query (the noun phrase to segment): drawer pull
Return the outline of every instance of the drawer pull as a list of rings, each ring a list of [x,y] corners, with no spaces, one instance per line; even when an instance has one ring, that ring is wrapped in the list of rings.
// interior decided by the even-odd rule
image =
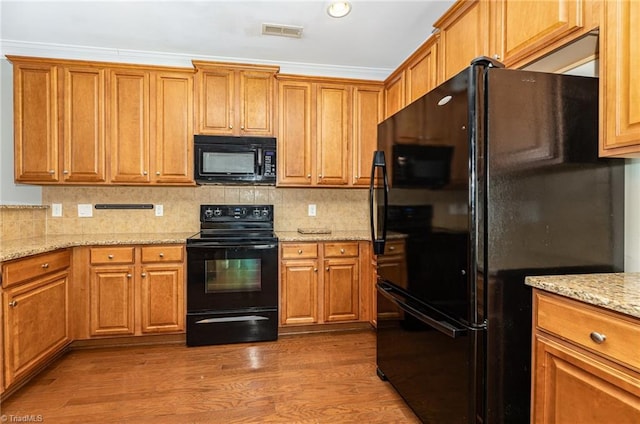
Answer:
[[[594,331],[595,332],[591,332],[590,335],[591,340],[597,344],[601,344],[605,342],[606,341],[606,337],[605,335]]]
[[[389,250],[395,250],[395,246],[391,246],[390,245]]]
[[[344,249],[340,249],[340,253],[343,254],[345,253],[345,250]]]
[[[148,275],[144,272],[140,274],[142,275],[141,276],[144,278]]]
[[[109,254],[108,257],[108,259],[113,259],[114,257],[114,255],[113,254]]]
[[[45,263],[40,266],[44,269],[47,269],[49,266],[49,264],[47,263]]]
[[[18,302],[15,300],[12,301],[8,303],[10,304],[7,304],[11,307],[13,307],[17,306]]]
[[[164,258],[164,253],[160,252],[162,253],[159,253],[159,257],[162,258]]]
[[[298,252],[298,254],[302,254],[302,249],[299,249]]]
[[[131,278],[132,276],[133,275],[129,273],[127,274],[126,275],[127,278]]]

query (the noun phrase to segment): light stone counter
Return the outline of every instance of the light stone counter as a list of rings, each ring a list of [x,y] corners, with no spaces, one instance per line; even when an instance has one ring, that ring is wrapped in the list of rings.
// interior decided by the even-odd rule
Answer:
[[[185,243],[187,238],[195,233],[142,233],[140,234],[102,234],[80,235],[65,235],[38,237],[24,239],[4,241],[0,242],[0,262],[11,260],[68,247],[99,245],[118,245],[141,244],[166,244]]]
[[[526,277],[525,283],[530,286],[614,311],[640,318],[640,273],[605,273],[601,274],[565,275]]]

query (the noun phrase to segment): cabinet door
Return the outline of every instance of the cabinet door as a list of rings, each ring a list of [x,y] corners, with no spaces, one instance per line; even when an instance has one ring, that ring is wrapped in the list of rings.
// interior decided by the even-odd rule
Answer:
[[[401,72],[385,81],[385,118],[389,117],[404,107],[406,103],[405,100],[405,72]]]
[[[133,335],[135,330],[134,323],[134,266],[94,267],[91,272],[90,283],[90,332],[91,336],[114,335]]]
[[[311,145],[311,83],[299,81],[279,81],[279,126],[277,142],[278,146],[278,185],[311,185],[312,154]]]
[[[235,88],[235,71],[230,69],[220,68],[214,69],[200,70],[198,78],[199,105],[198,134],[231,135],[235,132],[233,126]]]
[[[437,52],[439,36],[432,36],[429,42],[422,46],[417,55],[406,64],[406,104],[410,104],[437,86],[438,82]]]
[[[67,291],[68,279],[65,273],[6,291],[3,295],[4,327],[5,388],[40,365],[49,357],[55,354],[69,342],[67,311]]]
[[[148,265],[142,268],[140,290],[142,333],[153,333],[182,331],[184,327],[184,270],[182,264],[168,264],[164,265]]]
[[[324,261],[325,270],[324,275],[324,321],[329,322],[357,320],[359,317],[359,283],[358,262],[358,258],[347,258],[343,259],[328,259]]]
[[[600,30],[600,118],[600,155],[605,156],[636,157],[640,156],[640,71],[640,25],[640,1],[608,1],[601,4],[604,9],[602,26]]]
[[[150,74],[146,71],[130,70],[112,70],[110,76],[110,133],[109,142],[111,157],[111,182],[118,183],[148,183],[150,179],[149,171],[150,167],[150,145],[149,126],[150,122],[149,103]]]
[[[282,262],[282,269],[280,307],[280,325],[297,324],[311,324],[318,323],[318,264],[317,260],[293,260]]]
[[[87,67],[64,67],[63,72],[64,83],[63,132],[63,181],[68,182],[89,182],[94,183],[106,181],[105,164],[105,70]]]
[[[239,122],[241,135],[245,135],[268,136],[273,135],[273,111],[275,84],[274,73],[242,71],[239,78],[240,86],[240,92],[239,101],[241,101]]]
[[[368,186],[370,181],[370,176],[373,154],[377,147],[377,126],[383,117],[383,92],[381,87],[355,87],[353,91],[353,175],[352,184],[356,186]]]
[[[316,178],[315,183],[319,185],[347,185],[349,173],[351,164],[350,157],[351,140],[350,139],[351,91],[349,87],[337,84],[316,84],[315,131],[316,151]]]
[[[434,26],[441,29],[438,65],[442,67],[443,81],[447,80],[469,65],[474,58],[489,54],[488,19],[488,1],[482,0],[475,0],[471,1],[457,1]]]
[[[589,424],[612,423],[640,423],[640,375],[631,371],[625,372],[620,368],[586,355],[565,345],[537,335],[534,342],[534,389],[532,411],[533,423],[574,423]]]
[[[154,96],[156,103],[154,116],[156,124],[154,141],[155,147],[155,155],[153,162],[155,166],[154,179],[156,183],[172,183],[193,184],[193,74],[188,74],[165,72],[158,72],[155,77],[155,91]]]
[[[16,182],[59,182],[58,149],[58,98],[57,69],[54,65],[16,62],[13,67],[14,89],[14,130],[15,150],[14,154],[15,178]]]

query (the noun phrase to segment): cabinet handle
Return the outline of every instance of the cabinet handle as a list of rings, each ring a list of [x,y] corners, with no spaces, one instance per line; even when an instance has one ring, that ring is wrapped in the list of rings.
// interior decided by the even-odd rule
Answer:
[[[341,255],[342,254],[346,253],[345,252],[345,251],[342,247],[340,250]]]
[[[606,337],[605,335],[594,331],[595,332],[591,332],[590,336],[591,340],[597,344],[601,344],[605,342],[606,341]]]
[[[302,254],[303,250],[302,252],[302,249],[299,249],[298,252],[298,254]]]
[[[159,176],[160,176],[160,171],[156,171],[156,175]]]
[[[499,60],[501,59],[499,58],[501,58],[499,54],[494,54],[493,57],[494,59]]]
[[[321,180],[323,178],[322,174],[319,174],[318,178],[319,177]]]
[[[63,170],[63,174],[67,175],[68,173],[69,175],[69,171],[67,170]]]
[[[114,255],[113,254],[109,254],[107,257],[109,258],[107,259],[111,259],[110,260],[114,258]]]
[[[148,175],[148,171],[143,171],[143,175]]]
[[[233,129],[233,125],[229,125],[229,129]]]
[[[391,246],[390,245],[389,250],[395,250],[395,246]]]
[[[18,301],[16,300],[12,300],[14,301],[9,302],[9,304],[7,304],[11,307],[14,307],[18,305]]]
[[[329,271],[329,267],[326,267],[326,271]]]
[[[355,176],[356,181],[359,177],[358,175],[355,175]]]
[[[241,130],[244,130],[245,129],[244,124],[242,127],[241,125]]]
[[[129,273],[127,274],[126,275],[127,278],[132,278],[132,274]]]
[[[147,275],[146,272],[142,272],[144,273],[141,273],[141,275],[144,279]]]
[[[159,253],[159,257],[162,258],[164,258],[164,253],[160,252],[162,253]]]
[[[314,272],[317,272],[319,270],[316,268],[314,268]]]
[[[49,266],[49,264],[47,263],[45,263],[40,266],[44,269],[47,269]]]
[[[307,177],[308,179],[311,178],[311,174],[307,174]]]

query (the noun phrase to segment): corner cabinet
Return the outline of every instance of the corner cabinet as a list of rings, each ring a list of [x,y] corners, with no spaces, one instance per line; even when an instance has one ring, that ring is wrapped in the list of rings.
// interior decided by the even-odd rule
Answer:
[[[18,385],[38,371],[61,353],[70,342],[68,312],[68,285],[70,261],[70,251],[67,249],[3,263],[2,268],[3,350],[4,361],[3,368],[5,389]]]
[[[194,185],[192,151],[194,116],[193,85],[194,71],[189,69],[140,66],[94,62],[7,56],[13,64],[14,80],[14,157],[16,182],[35,184]]]
[[[279,75],[278,80],[279,129],[278,144],[279,173],[278,186],[295,186],[344,187],[367,186],[371,159],[377,140],[377,124],[382,118],[382,84],[375,82]]]
[[[369,311],[366,300],[367,295],[362,288],[362,282],[367,280],[366,266],[369,249],[367,242],[347,241],[337,242],[282,242],[280,250],[281,263],[280,290],[280,326],[291,326],[309,324],[321,324],[368,321]]]
[[[640,345],[640,320],[624,315],[535,289],[533,293],[534,307],[533,332],[533,364],[532,423],[579,423],[588,424],[611,423],[640,423],[640,357],[637,350]]]
[[[229,63],[192,61],[197,70],[196,86],[198,110],[197,125],[197,132],[201,134],[246,136],[271,136],[275,135],[274,122],[275,76],[279,70],[278,66],[242,65]]]
[[[603,11],[600,32],[600,60],[599,64],[600,98],[600,155],[604,156],[636,158],[640,157],[640,72],[638,72],[638,59],[640,55],[640,27],[637,22],[640,17],[640,1],[604,1],[602,5]]]

